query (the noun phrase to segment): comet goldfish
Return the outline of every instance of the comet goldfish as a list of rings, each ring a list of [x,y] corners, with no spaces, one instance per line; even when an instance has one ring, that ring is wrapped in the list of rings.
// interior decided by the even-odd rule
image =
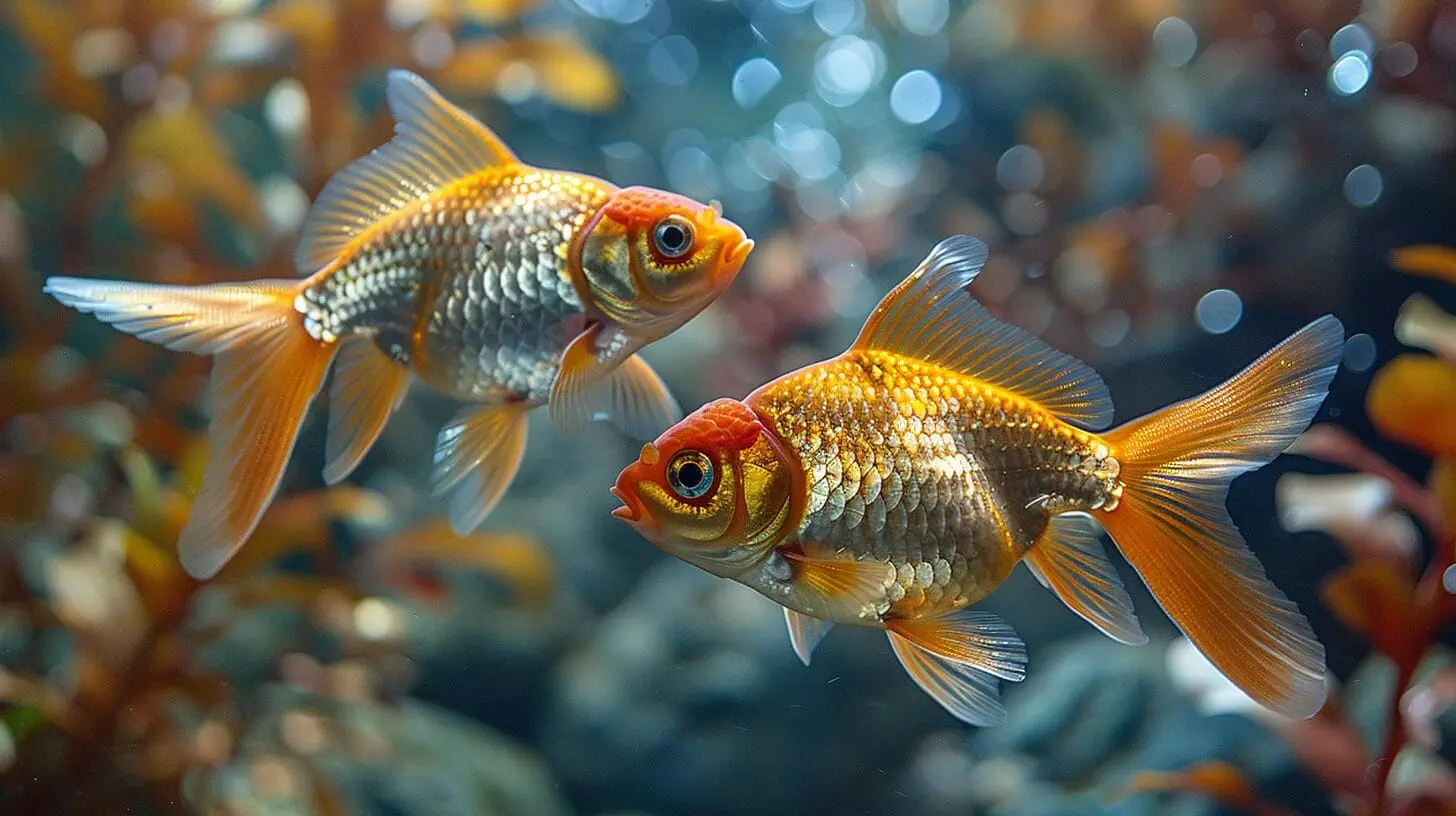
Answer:
[[[638,438],[649,438],[682,415],[664,384],[635,352],[676,329],[712,302],[737,274],[754,243],[716,208],[642,186],[619,189],[599,178],[526,166],[489,128],[451,104],[418,76],[394,70],[385,92],[397,125],[393,140],[334,175],[309,213],[294,260],[302,279],[187,287],[69,278],[50,278],[45,289],[62,303],[171,350],[213,355],[211,446],[202,491],[179,541],[179,558],[194,578],[212,577],[245,542],[276,492],[306,412],[335,362],[324,479],[339,483],[358,465],[415,379],[468,405],[440,433],[435,452],[435,492],[459,488],[451,500],[450,521],[462,533],[476,526],[494,507],[516,472],[524,449],[528,410],[546,404],[556,427],[570,432],[602,414]]]
[[[1147,642],[1127,593],[1088,522],[1097,519],[1177,625],[1224,674],[1260,704],[1289,716],[1310,717],[1324,700],[1324,652],[1301,613],[1271,582],[1236,530],[1224,503],[1234,477],[1263,465],[1286,449],[1318,410],[1342,355],[1343,327],[1332,315],[1319,318],[1224,384],[1200,396],[1107,431],[1114,410],[1105,384],[1090,367],[990,315],[966,290],[988,257],[984,243],[960,235],[943,242],[879,304],[848,351],[779,378],[744,398],[713,401],[667,430],[622,472],[612,491],[625,505],[614,511],[658,547],[700,568],[750,587],[784,606],[792,645],[806,666],[819,639],[836,623],[885,629],[900,662],[921,688],[959,719],[977,726],[1005,720],[997,681],[1024,679],[1027,650],[1012,628],[992,614],[971,609],[1022,563],[1068,606],[1110,637],[1132,645]]]

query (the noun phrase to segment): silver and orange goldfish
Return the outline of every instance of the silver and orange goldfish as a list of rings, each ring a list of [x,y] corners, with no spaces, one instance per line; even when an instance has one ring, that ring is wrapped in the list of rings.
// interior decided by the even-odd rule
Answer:
[[[612,491],[625,505],[614,511],[658,547],[701,568],[752,588],[785,607],[792,646],[804,663],[833,623],[885,629],[900,661],[920,687],[960,720],[981,726],[1005,721],[997,680],[1023,680],[1027,661],[1025,645],[1006,622],[970,607],[996,589],[1020,562],[1074,611],[1111,637],[1131,645],[1147,642],[1128,595],[1089,522],[1093,518],[1106,530],[1176,624],[1224,674],[1260,704],[1289,716],[1310,717],[1325,700],[1324,652],[1301,613],[1271,582],[1236,530],[1224,503],[1234,477],[1262,466],[1286,449],[1319,409],[1343,353],[1343,328],[1333,316],[1321,317],[1216,389],[1103,433],[1114,413],[1106,385],[1091,368],[1023,331],[994,319],[966,290],[988,257],[984,243],[960,235],[943,242],[875,308],[854,344],[837,357],[791,372],[739,400],[712,401],[665,432],[622,472]]]
[[[339,483],[357,466],[415,379],[468,404],[443,430],[435,447],[435,492],[458,488],[449,506],[452,524],[465,533],[489,514],[514,476],[524,449],[527,411],[545,404],[556,427],[570,432],[603,414],[637,438],[649,438],[682,414],[659,378],[635,352],[675,330],[713,301],[738,273],[754,242],[717,210],[671,193],[639,187],[621,189],[593,177],[526,166],[493,132],[411,73],[394,70],[387,78],[387,101],[397,123],[393,140],[334,175],[309,213],[294,260],[302,279],[187,287],[69,278],[50,278],[45,289],[62,303],[171,350],[213,355],[211,453],[202,489],[178,544],[186,571],[199,579],[213,576],[248,538],[276,491],[306,412],[333,366],[325,480]]]

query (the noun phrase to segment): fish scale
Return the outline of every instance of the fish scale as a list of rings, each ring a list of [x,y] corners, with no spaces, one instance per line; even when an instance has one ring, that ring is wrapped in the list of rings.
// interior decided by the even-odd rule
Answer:
[[[1033,404],[974,379],[926,363],[877,352],[851,351],[837,360],[797,376],[787,377],[760,393],[752,403],[800,459],[811,491],[798,538],[806,542],[829,542],[855,559],[885,561],[898,569],[888,595],[893,614],[912,617],[976,602],[1001,582],[1042,533],[1052,509],[1104,507],[1115,492],[1117,465],[1105,446]]]
[[[472,401],[516,399],[539,405],[546,401],[565,347],[582,323],[583,306],[567,271],[569,236],[580,230],[611,193],[609,187],[578,176],[515,166],[485,172],[455,186],[448,199],[424,202],[399,216],[392,227],[369,234],[338,268],[304,291],[301,310],[318,328],[317,337],[340,337],[352,332],[372,334],[382,349],[399,362],[411,364],[424,382],[454,398]],[[411,316],[408,328],[400,316]]]

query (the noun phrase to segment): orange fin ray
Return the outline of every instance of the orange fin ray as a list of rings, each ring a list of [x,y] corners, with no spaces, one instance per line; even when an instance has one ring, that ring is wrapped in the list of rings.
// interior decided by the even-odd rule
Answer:
[[[1005,680],[1018,681],[1024,679],[1027,656],[1024,643],[1012,628],[993,613],[962,609],[947,614],[923,618],[892,618],[886,622],[886,629],[922,649],[948,661],[968,665]]]
[[[213,577],[248,539],[277,490],[307,410],[320,389],[336,350],[334,345],[314,340],[303,327],[302,316],[292,307],[302,285],[299,281],[267,281],[187,287],[52,277],[45,289],[65,305],[93,315],[121,330],[173,350],[216,355],[211,376],[210,458],[204,471],[203,485],[178,542],[179,557],[188,574],[201,580]]]
[[[456,491],[449,501],[449,514],[452,527],[461,535],[467,535],[484,520],[498,503],[517,472],[524,452],[527,434],[527,406],[519,401],[493,405],[473,406],[462,409],[440,433],[435,453],[434,493],[439,496],[452,489]]]
[[[557,430],[568,437],[577,434],[598,417],[608,419],[627,435],[639,440],[651,440],[683,416],[681,408],[659,376],[639,355],[632,353],[630,340],[619,331],[593,326],[573,340],[564,353],[559,372],[549,399],[550,417]]]
[[[1229,381],[1204,394],[1118,428],[1106,437],[1120,461],[1124,493],[1117,507],[1097,516],[1173,621],[1220,671],[1252,698],[1273,711],[1292,717],[1310,717],[1321,708],[1326,695],[1324,650],[1297,607],[1273,585],[1235,527],[1225,505],[1228,486],[1235,476],[1266,464],[1288,448],[1317,412],[1343,356],[1343,327],[1334,317],[1325,315],[1283,342]]]
[[[823,638],[833,626],[832,622],[826,621],[785,608],[786,621],[792,647],[795,653],[806,667],[810,665],[812,653]]]
[[[988,248],[979,240],[961,235],[942,240],[919,266],[883,299],[868,319],[851,349],[888,351],[928,362],[981,380],[1038,403],[1062,419],[1095,431],[1107,427],[1113,418],[1113,404],[1106,385],[1092,368],[1018,327],[996,320],[966,289],[987,262]]]
[[[392,360],[377,347],[372,338],[357,337],[342,341],[330,392],[330,408],[323,479],[330,485],[343,481],[360,463],[408,392],[412,379],[408,369]]]
[[[789,549],[779,549],[777,553],[789,563],[792,574],[792,582],[802,602],[809,605],[797,611],[812,617],[831,620],[841,616],[858,617],[858,612],[885,602],[887,590],[897,574],[893,566],[881,561],[859,561],[837,558],[829,554],[808,553]]]
[[[1025,677],[1026,654],[1024,645],[1011,628],[994,615],[964,610],[944,616],[926,619],[892,619],[886,623],[893,650],[905,669],[922,689],[959,720],[975,726],[995,726],[1005,722],[1007,713],[999,698],[998,678],[1019,681]]]
[[[301,274],[310,275],[331,263],[356,236],[387,216],[425,198],[449,184],[479,172],[491,166],[516,163],[517,157],[491,130],[463,110],[447,101],[423,79],[409,71],[391,70],[386,79],[386,100],[397,122],[393,139],[368,155],[356,160],[334,175],[321,192],[306,221],[295,255],[295,265]]]
[[[1138,620],[1130,598],[1115,568],[1103,552],[1091,520],[1083,514],[1067,514],[1053,517],[1045,534],[1026,556],[1025,563],[1040,583],[1052,591],[1073,611],[1113,639],[1132,645],[1144,645],[1148,639]]]
[[[301,285],[295,280],[271,280],[191,286],[151,284],[53,276],[46,281],[43,291],[70,308],[92,315],[124,332],[174,351],[212,356],[256,337],[259,331],[288,323],[302,332],[291,307]]]

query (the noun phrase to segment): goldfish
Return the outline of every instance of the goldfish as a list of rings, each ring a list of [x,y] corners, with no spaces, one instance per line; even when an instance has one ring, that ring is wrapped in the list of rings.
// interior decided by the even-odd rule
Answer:
[[[500,499],[521,463],[530,409],[547,405],[554,428],[570,433],[604,416],[637,438],[649,438],[683,414],[659,377],[636,352],[674,331],[711,303],[738,273],[754,244],[717,206],[648,187],[619,187],[591,176],[527,166],[492,131],[411,72],[391,71],[385,93],[397,126],[391,141],[342,169],[323,188],[304,224],[293,262],[302,278],[185,287],[62,277],[49,278],[44,289],[63,304],[172,350],[213,356],[209,461],[201,490],[177,546],[187,572],[200,580],[213,576],[245,542],[275,494],[306,414],[332,367],[324,480],[338,484],[357,466],[415,380],[466,404],[441,432],[435,444],[433,482],[437,495],[455,489],[449,504],[450,523],[463,534],[479,524]]]
[[[699,568],[749,587],[784,607],[792,647],[804,664],[835,623],[883,629],[902,665],[918,685],[956,718],[980,727],[1006,720],[999,682],[1024,680],[1029,656],[1010,624],[972,606],[995,590],[1020,562],[1070,609],[1118,642],[1147,642],[1126,589],[1101,544],[1095,526],[1104,528],[1174,622],[1223,674],[1262,706],[1293,717],[1311,717],[1325,700],[1325,652],[1297,607],[1271,583],[1224,507],[1230,482],[1238,475],[1265,465],[1291,445],[1321,405],[1343,353],[1343,326],[1334,316],[1322,316],[1212,391],[1111,429],[1113,406],[1106,384],[1088,365],[988,313],[967,289],[988,259],[987,247],[975,238],[956,236],[942,241],[871,313],[854,343],[844,353],[777,378],[743,398],[710,401],[648,443],[611,488],[623,505],[612,511],[657,547]]]

